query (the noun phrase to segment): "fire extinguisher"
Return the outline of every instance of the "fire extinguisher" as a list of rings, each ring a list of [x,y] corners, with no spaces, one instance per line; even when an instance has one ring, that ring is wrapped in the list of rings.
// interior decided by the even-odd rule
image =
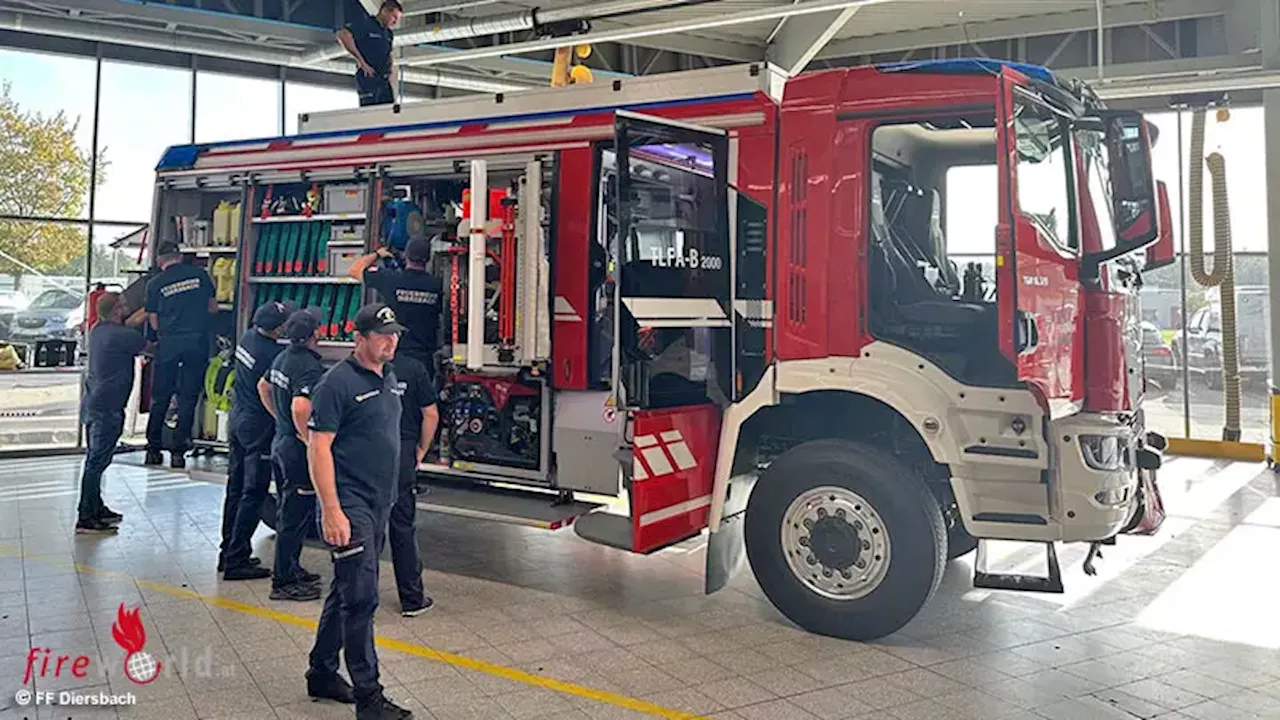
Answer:
[[[107,292],[104,283],[98,283],[88,296],[86,301],[85,314],[85,324],[83,331],[86,335],[97,323],[99,319],[98,314],[98,299]]]

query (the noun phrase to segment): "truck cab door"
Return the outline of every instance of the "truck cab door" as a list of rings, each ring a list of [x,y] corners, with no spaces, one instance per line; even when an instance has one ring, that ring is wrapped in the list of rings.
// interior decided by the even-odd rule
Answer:
[[[1083,331],[1079,266],[1080,252],[1070,118],[1019,83],[1006,68],[1001,74],[998,104],[998,165],[1001,176],[1000,215],[997,231],[997,292],[1001,318],[1000,332],[1001,350],[1017,364],[1019,380],[1028,384],[1047,401],[1052,418],[1076,413],[1083,398]]]
[[[609,254],[613,257],[614,321],[613,385],[619,409],[627,413],[631,456],[628,471],[633,551],[649,552],[697,534],[706,526],[711,500],[722,406],[731,398],[734,368],[734,315],[727,185],[728,134],[722,131],[619,111],[615,120],[615,144],[603,161],[616,163],[615,232]]]

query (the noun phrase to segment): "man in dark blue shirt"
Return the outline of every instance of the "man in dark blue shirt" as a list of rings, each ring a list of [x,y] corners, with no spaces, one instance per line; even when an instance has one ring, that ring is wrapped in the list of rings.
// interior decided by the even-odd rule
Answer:
[[[307,424],[312,414],[311,392],[323,375],[324,369],[318,351],[320,319],[314,308],[295,311],[286,324],[284,333],[291,345],[277,356],[266,375],[258,382],[258,391],[266,408],[276,420],[270,454],[277,473],[277,532],[271,594],[273,600],[307,601],[320,599],[319,576],[302,569],[299,560],[308,525],[315,523],[315,494],[309,477],[306,453]]]
[[[426,594],[422,578],[422,569],[416,538],[416,504],[415,491],[418,468],[433,441],[439,420],[437,404],[438,398],[433,378],[424,365],[401,349],[397,352],[392,364],[396,375],[404,389],[400,429],[401,442],[398,492],[391,509],[388,537],[403,617],[415,617],[427,611],[434,603]]]
[[[390,305],[406,331],[401,338],[398,353],[407,354],[417,359],[434,375],[434,355],[439,346],[439,329],[441,324],[443,287],[441,280],[426,270],[431,256],[430,241],[419,236],[408,243],[404,251],[405,269],[378,268],[378,258],[391,257],[390,251],[384,248],[357,259],[348,272],[350,276],[377,290],[382,301]]]
[[[360,3],[353,0],[348,0],[344,5],[345,23],[337,33],[337,40],[357,62],[355,81],[360,107],[395,103],[395,95],[391,79],[393,67],[392,54],[394,35],[393,29],[403,17],[403,8],[398,0],[384,0],[376,17],[369,16]]]
[[[123,517],[106,506],[101,498],[101,478],[112,459],[124,426],[126,404],[133,388],[135,358],[145,347],[145,339],[136,328],[145,318],[140,309],[128,322],[132,327],[127,327],[124,319],[127,311],[119,293],[106,292],[97,299],[98,324],[88,334],[88,363],[87,390],[84,401],[84,420],[87,427],[87,447],[76,528],[76,533],[113,533]]]
[[[283,303],[274,301],[258,307],[252,318],[252,325],[241,338],[235,350],[235,376],[229,422],[230,426],[229,470],[223,514],[219,567],[226,580],[247,580],[267,578],[271,572],[253,562],[251,543],[269,487],[272,475],[270,454],[273,420],[259,397],[257,385],[283,348],[277,341],[293,308]]]
[[[171,400],[176,392],[178,399],[178,420],[171,449],[171,468],[185,468],[185,454],[190,444],[195,411],[209,360],[209,316],[217,311],[214,285],[204,269],[184,263],[177,245],[167,241],[158,247],[157,263],[161,270],[147,283],[145,307],[158,338],[152,382],[145,465],[158,465],[162,462],[161,453],[165,420]]]
[[[385,697],[380,683],[374,639],[374,614],[378,606],[379,561],[397,481],[403,389],[390,363],[403,330],[390,306],[373,304],[361,308],[355,317],[356,347],[352,355],[329,370],[312,393],[312,415],[309,425],[308,460],[312,484],[318,496],[323,539],[329,547],[334,566],[334,579],[320,618],[307,672],[308,692],[313,697],[355,701],[357,720],[409,720],[414,715]],[[344,653],[353,689],[338,676],[339,650]]]

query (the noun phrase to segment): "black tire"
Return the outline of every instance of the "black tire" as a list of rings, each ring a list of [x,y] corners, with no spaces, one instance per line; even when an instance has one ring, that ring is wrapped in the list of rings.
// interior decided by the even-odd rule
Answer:
[[[947,557],[948,561],[960,558],[976,550],[979,540],[967,532],[961,521],[957,520],[953,526],[948,530],[948,536]]]
[[[947,533],[938,501],[910,468],[875,448],[843,440],[818,440],[796,446],[775,460],[759,479],[748,501],[745,523],[746,550],[753,572],[769,600],[788,618],[810,632],[851,640],[872,640],[891,634],[906,625],[930,599],[941,579],[947,557]],[[865,595],[856,599],[828,598],[801,581],[789,567],[782,540],[783,520],[791,503],[806,492],[821,487],[843,488],[865,499],[883,521],[889,544],[889,563],[882,580]]]

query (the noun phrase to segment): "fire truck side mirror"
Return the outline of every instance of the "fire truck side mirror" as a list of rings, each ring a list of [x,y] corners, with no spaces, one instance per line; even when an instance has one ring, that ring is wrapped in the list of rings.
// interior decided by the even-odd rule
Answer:
[[[1165,267],[1175,262],[1176,258],[1176,250],[1173,232],[1173,224],[1171,207],[1169,201],[1167,184],[1162,181],[1157,181],[1157,194],[1159,210],[1160,232],[1159,237],[1155,243],[1147,248],[1147,255],[1144,270],[1149,271]]]
[[[1105,111],[1102,116],[1109,159],[1113,212],[1119,244],[1129,250],[1138,249],[1156,241],[1160,234],[1160,228],[1155,183],[1153,178],[1151,152],[1153,141],[1150,124],[1145,121],[1140,113],[1133,111]]]

